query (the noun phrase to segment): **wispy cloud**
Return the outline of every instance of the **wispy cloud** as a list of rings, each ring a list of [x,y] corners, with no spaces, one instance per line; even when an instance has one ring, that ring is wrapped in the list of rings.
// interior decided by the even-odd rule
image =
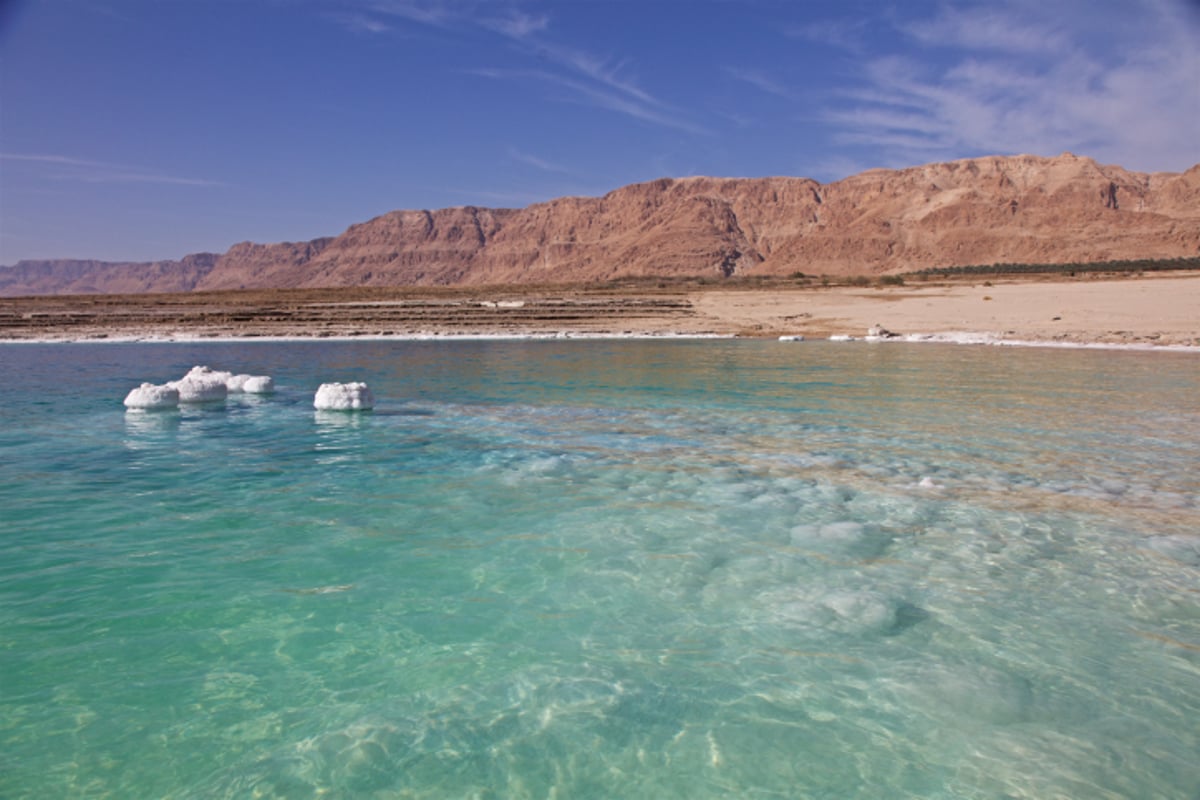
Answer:
[[[500,4],[481,4],[463,0],[370,0],[366,6],[373,12],[445,30],[460,30],[465,33],[484,31],[497,37],[537,65],[527,69],[472,69],[465,72],[493,79],[534,80],[568,90],[573,101],[621,114],[646,123],[699,135],[709,135],[709,131],[681,110],[662,100],[641,86],[630,74],[630,62],[621,59],[599,56],[588,50],[565,43],[551,36],[551,18],[545,14],[529,14],[514,6],[496,10]]]
[[[521,151],[514,147],[508,148],[508,155],[513,160],[528,165],[545,172],[561,174],[566,174],[570,171],[560,165],[536,156]]]
[[[88,183],[138,183],[206,187],[224,186],[223,182],[160,173],[134,166],[110,163],[53,154],[0,153],[0,161],[24,163],[40,168],[49,179]]]
[[[1035,11],[1033,6],[1012,6],[1010,15],[993,10],[945,8],[935,17],[896,24],[906,47],[904,55],[879,55],[862,62],[859,87],[844,91],[823,115],[842,143],[874,146],[888,163],[960,157],[964,154],[1025,152],[1051,154],[1073,149],[1112,162],[1157,169],[1200,160],[1195,136],[1200,127],[1200,52],[1197,27],[1178,16],[1178,6],[1155,0],[1144,0],[1107,23],[1112,26],[1138,27],[1120,32],[1123,47],[1112,48],[1107,41],[1075,34],[1057,9]]]
[[[787,99],[793,99],[793,93],[791,89],[785,86],[763,72],[757,70],[734,67],[724,67],[724,73],[737,80],[748,84],[766,93]]]
[[[466,71],[466,73],[497,80],[534,80],[566,89],[568,93],[561,98],[563,102],[579,103],[612,111],[658,126],[682,131],[690,134],[704,136],[712,135],[708,129],[672,112],[669,108],[643,103],[621,92],[609,90],[604,84],[592,83],[559,73],[542,70],[514,70],[487,68]]]
[[[336,14],[331,17],[347,30],[353,33],[364,34],[383,34],[392,31],[392,27],[372,16],[362,13],[351,13],[349,14]]]
[[[1014,18],[1010,12],[988,7],[961,9],[947,7],[935,18],[901,23],[899,27],[905,33],[924,45],[930,46],[1015,53],[1048,53],[1072,46],[1069,37],[1054,25]]]
[[[371,11],[384,15],[397,17],[421,24],[442,27],[449,25],[463,14],[462,4],[448,0],[370,0],[362,5]]]
[[[504,16],[493,18],[485,18],[480,21],[481,25],[511,39],[522,40],[527,39],[532,35],[547,30],[549,23],[549,18],[545,15],[534,16],[515,10],[511,10]]]
[[[861,18],[852,21],[840,20],[815,21],[788,27],[784,31],[787,36],[797,39],[834,46],[856,54],[864,53],[869,49],[866,37],[867,19]]]

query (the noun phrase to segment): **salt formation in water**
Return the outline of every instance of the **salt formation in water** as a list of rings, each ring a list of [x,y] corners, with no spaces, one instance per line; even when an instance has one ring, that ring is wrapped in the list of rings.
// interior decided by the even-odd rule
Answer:
[[[179,402],[183,403],[194,402],[205,402],[225,399],[228,393],[226,382],[232,377],[232,373],[212,370],[206,366],[195,366],[180,380],[170,382],[166,385],[176,389],[179,393]]]
[[[174,408],[180,403],[194,403],[224,400],[229,392],[237,392],[263,394],[275,391],[273,380],[270,376],[258,376],[221,371],[198,365],[189,370],[182,378],[160,386],[146,383],[131,391],[123,403],[130,409],[155,409]]]
[[[274,387],[273,379],[269,376],[258,376],[243,374],[232,375],[225,383],[229,392],[238,393],[260,394],[274,392]]]
[[[177,407],[180,400],[180,393],[175,387],[143,383],[138,387],[131,390],[124,400],[124,405],[131,410],[157,410]]]
[[[314,400],[314,407],[319,410],[368,410],[374,407],[374,399],[366,383],[354,382],[344,384],[335,382],[321,385],[317,391]]]

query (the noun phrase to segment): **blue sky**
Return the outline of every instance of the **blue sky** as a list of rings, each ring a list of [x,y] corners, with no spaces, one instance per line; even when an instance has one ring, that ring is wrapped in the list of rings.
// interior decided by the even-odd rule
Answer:
[[[24,258],[84,257],[123,261],[174,258],[196,251],[223,251],[236,241],[310,240],[394,209],[470,205],[515,207],[564,195],[598,195],[625,184],[660,177],[797,175],[828,182],[870,167],[896,167],[989,154],[1073,152],[1142,171],[1181,171],[1200,161],[1200,4],[1195,0],[1017,0],[1013,2],[820,2],[761,0],[0,0],[0,264]]]

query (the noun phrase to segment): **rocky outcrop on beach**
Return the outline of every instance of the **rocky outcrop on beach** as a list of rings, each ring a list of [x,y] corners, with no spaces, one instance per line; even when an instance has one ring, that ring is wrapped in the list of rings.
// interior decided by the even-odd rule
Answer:
[[[794,177],[664,179],[623,187],[597,198],[565,197],[519,209],[459,208],[395,211],[353,226],[340,235],[301,243],[237,244],[221,256],[202,254],[156,264],[104,264],[96,262],[24,262],[0,272],[0,294],[153,292],[257,288],[308,288],[362,286],[432,286],[592,282],[634,277],[700,277],[816,275],[881,275],[929,268],[999,263],[1076,263],[1128,259],[1193,257],[1200,253],[1200,164],[1183,173],[1137,173],[1067,153],[1053,158],[1026,156],[976,158],[896,170],[875,169],[829,184]]]

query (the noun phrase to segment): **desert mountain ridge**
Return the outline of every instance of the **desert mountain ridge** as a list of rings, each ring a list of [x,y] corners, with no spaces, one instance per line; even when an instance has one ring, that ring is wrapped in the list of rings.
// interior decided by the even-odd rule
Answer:
[[[518,209],[463,207],[394,211],[352,226],[340,235],[295,243],[238,243],[222,254],[200,253],[169,261],[128,263],[70,260],[23,261],[0,270],[0,295],[177,292],[240,289],[583,283],[635,277],[725,277],[741,275],[881,275],[937,267],[999,263],[1075,263],[1127,259],[1191,257],[1200,254],[1200,163],[1181,173],[1140,173],[1067,153],[1052,158],[1028,155],[973,158],[896,170],[874,169],[828,184],[799,177],[662,179],[620,187],[601,197],[564,197]]]

